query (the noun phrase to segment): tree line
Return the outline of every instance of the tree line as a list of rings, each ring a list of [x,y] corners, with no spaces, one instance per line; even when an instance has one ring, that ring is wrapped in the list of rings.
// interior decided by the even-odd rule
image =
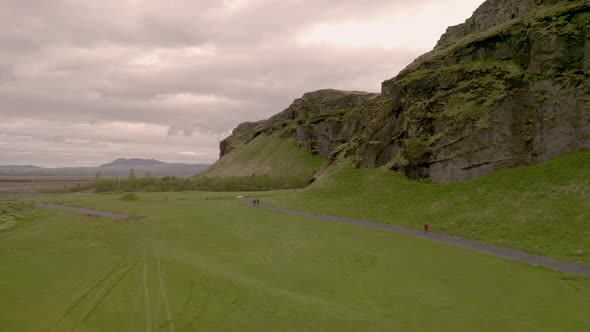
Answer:
[[[217,178],[202,176],[198,175],[190,178],[167,176],[159,178],[151,176],[149,172],[143,177],[138,177],[132,168],[126,178],[103,178],[98,172],[91,186],[98,192],[132,192],[136,191],[149,192],[192,191],[258,191],[302,188],[308,185],[308,179],[300,176],[290,176],[274,177],[263,175],[256,175],[241,177],[231,177]]]

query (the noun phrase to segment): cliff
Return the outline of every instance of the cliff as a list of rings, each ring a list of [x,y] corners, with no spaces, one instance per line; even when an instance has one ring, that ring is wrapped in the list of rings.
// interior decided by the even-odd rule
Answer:
[[[397,76],[383,83],[381,94],[324,90],[306,94],[282,112],[265,121],[241,124],[220,146],[221,158],[229,152],[246,144],[262,133],[295,140],[297,145],[334,163],[344,159],[353,159],[357,167],[386,167],[416,179],[429,178],[443,182],[467,180],[500,169],[543,162],[567,152],[590,148],[590,1],[514,0],[488,0],[463,24],[449,28],[432,51],[418,58]]]

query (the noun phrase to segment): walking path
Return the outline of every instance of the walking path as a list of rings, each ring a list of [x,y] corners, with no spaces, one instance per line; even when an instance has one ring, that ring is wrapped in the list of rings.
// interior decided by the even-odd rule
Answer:
[[[394,225],[384,224],[369,221],[365,221],[348,218],[325,215],[307,212],[292,210],[260,204],[256,206],[265,209],[288,214],[313,218],[330,221],[355,225],[370,228],[405,234],[433,241],[452,245],[516,261],[528,263],[537,266],[543,266],[569,273],[590,277],[590,265],[563,261],[544,256],[535,255],[504,247],[492,245],[481,242],[447,234],[426,232]],[[252,206],[252,202],[249,199],[246,203]]]
[[[291,210],[267,205],[257,204],[258,207],[277,212],[300,216],[355,225],[375,229],[395,232],[469,249],[496,256],[537,266],[543,266],[569,273],[590,277],[590,265],[563,261],[544,256],[535,255],[504,247],[488,244],[481,242],[447,234],[426,232],[393,225],[379,223],[348,218],[325,215],[301,211]],[[130,216],[109,212],[56,204],[36,204],[37,207],[63,210],[80,213],[86,215],[105,217],[121,220],[129,220],[134,218]],[[252,201],[247,199],[246,204],[252,205]]]
[[[97,216],[115,219],[122,220],[129,220],[133,219],[133,217],[126,215],[115,213],[103,211],[99,211],[90,209],[76,207],[57,204],[36,204],[37,207],[41,208],[56,209],[69,211],[92,216]]]

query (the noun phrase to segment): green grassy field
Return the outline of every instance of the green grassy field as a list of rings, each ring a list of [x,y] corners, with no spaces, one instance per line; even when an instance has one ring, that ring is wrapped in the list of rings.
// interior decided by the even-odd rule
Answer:
[[[134,222],[123,222],[44,209],[36,218],[20,220],[15,229],[0,233],[0,331],[364,331],[590,331],[590,280],[407,236],[354,226],[285,215],[246,206],[229,193],[142,193],[137,200],[125,201],[118,195],[80,194],[50,198],[69,204],[142,216]]]
[[[2,197],[0,197],[0,232],[6,232],[11,230],[15,228],[18,222],[23,223],[29,222],[36,217],[38,212],[33,205],[28,203],[15,201],[13,199]]]
[[[302,177],[306,180],[312,177],[314,173],[321,169],[325,162],[322,158],[312,155],[305,150],[296,146],[295,143],[289,140],[263,134],[261,134],[251,142],[229,153],[201,174],[210,177],[248,177],[254,175],[265,175],[278,178]]]
[[[432,231],[453,234],[543,255],[574,261],[590,263],[590,166],[590,151],[566,155],[543,164],[500,171],[468,182],[443,184],[412,181],[398,174],[381,169],[354,169],[347,163],[328,176],[322,178],[301,193],[284,193],[264,201],[289,208],[394,224],[421,229],[424,223],[430,223]]]

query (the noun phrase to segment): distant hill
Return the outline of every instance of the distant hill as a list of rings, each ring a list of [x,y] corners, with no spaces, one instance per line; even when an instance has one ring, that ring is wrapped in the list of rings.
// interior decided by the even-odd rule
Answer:
[[[0,165],[0,173],[11,172],[34,171],[43,169],[41,167],[30,165]]]
[[[128,176],[129,170],[133,168],[137,176],[143,176],[149,171],[152,176],[192,176],[201,172],[211,165],[205,164],[166,163],[153,159],[126,159],[122,158],[96,167],[75,167],[53,168],[45,168],[32,165],[0,165],[0,176],[95,176],[99,171],[102,176]]]
[[[135,158],[129,159],[121,158],[113,161],[109,163],[98,166],[101,167],[138,167],[149,166],[162,165],[166,164],[166,163],[153,159],[141,159]]]

